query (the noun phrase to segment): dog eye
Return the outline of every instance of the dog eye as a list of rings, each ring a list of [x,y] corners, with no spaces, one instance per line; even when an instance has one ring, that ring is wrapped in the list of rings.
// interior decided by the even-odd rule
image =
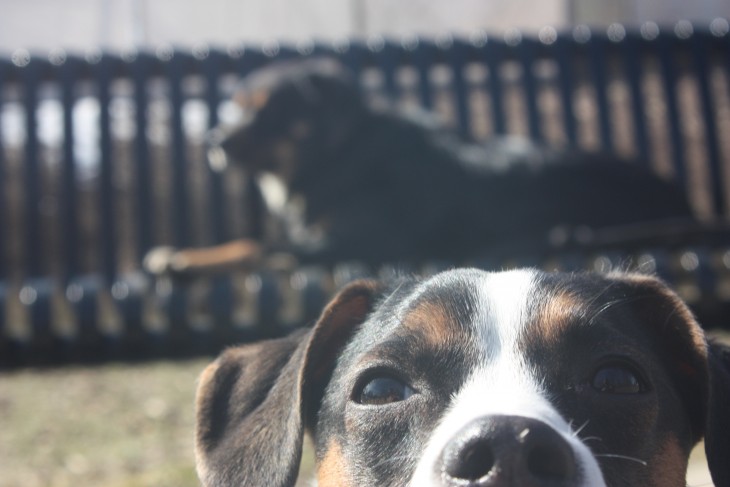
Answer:
[[[608,365],[601,368],[594,375],[592,381],[592,387],[599,392],[615,394],[635,394],[646,391],[646,388],[637,374],[630,368],[624,365],[617,364],[613,365]]]
[[[413,395],[414,390],[404,383],[396,379],[389,377],[378,377],[370,380],[361,387],[360,392],[355,395],[356,402],[365,405],[382,405],[402,401]]]

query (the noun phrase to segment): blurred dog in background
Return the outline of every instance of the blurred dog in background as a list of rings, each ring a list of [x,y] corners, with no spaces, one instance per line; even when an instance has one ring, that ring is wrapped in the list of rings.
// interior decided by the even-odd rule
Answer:
[[[154,273],[187,272],[195,274],[238,264],[257,265],[267,254],[284,253],[303,263],[329,263],[355,259],[366,263],[405,262],[417,263],[431,258],[458,261],[492,252],[527,253],[545,248],[555,228],[597,228],[670,219],[692,219],[692,212],[683,189],[639,165],[605,154],[552,150],[518,137],[496,137],[483,144],[465,141],[426,112],[407,113],[373,107],[366,100],[352,72],[333,60],[322,59],[273,64],[250,74],[242,82],[236,98],[248,115],[239,126],[214,131],[212,164],[217,168],[236,166],[254,178],[273,173],[285,188],[287,208],[277,219],[284,230],[275,236],[263,234],[256,240],[242,240],[204,249],[155,249],[147,256],[146,267]]]

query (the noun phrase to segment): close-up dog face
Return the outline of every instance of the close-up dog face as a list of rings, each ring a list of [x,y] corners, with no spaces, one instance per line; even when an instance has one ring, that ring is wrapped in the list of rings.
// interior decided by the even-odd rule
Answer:
[[[199,390],[197,444],[199,473],[205,485],[294,485],[304,429],[312,435],[316,446],[318,485],[387,486],[426,485],[493,486],[684,486],[689,451],[704,435],[709,465],[717,486],[728,480],[728,421],[719,410],[729,391],[727,360],[706,344],[702,330],[679,299],[657,279],[638,275],[549,274],[531,270],[495,273],[456,269],[425,280],[403,280],[391,286],[366,281],[350,285],[331,302],[312,332],[230,350],[204,372]]]

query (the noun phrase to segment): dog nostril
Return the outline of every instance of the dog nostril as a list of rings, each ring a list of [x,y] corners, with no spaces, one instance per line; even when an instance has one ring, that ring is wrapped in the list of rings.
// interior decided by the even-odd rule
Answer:
[[[574,485],[577,474],[577,467],[572,446],[560,433],[542,421],[518,416],[495,415],[477,419],[470,423],[455,435],[443,450],[438,470],[449,485],[562,485]]]
[[[527,454],[527,468],[530,473],[537,478],[555,480],[568,480],[572,478],[574,474],[574,465],[572,452],[568,445],[552,443],[540,443],[531,446]]]
[[[478,441],[471,444],[467,444],[457,455],[453,455],[447,461],[445,467],[445,471],[448,476],[454,479],[467,480],[473,481],[481,478],[489,474],[493,467],[495,462],[495,457],[489,442],[482,441]]]

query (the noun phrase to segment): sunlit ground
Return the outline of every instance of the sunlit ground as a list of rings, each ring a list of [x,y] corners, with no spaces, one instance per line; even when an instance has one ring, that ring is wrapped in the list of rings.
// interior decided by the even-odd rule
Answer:
[[[0,375],[0,472],[0,487],[91,486],[129,487],[136,486],[184,487],[197,485],[192,456],[193,395],[196,377],[206,361],[194,361],[179,363],[158,363],[142,365],[124,365],[18,372]]]

